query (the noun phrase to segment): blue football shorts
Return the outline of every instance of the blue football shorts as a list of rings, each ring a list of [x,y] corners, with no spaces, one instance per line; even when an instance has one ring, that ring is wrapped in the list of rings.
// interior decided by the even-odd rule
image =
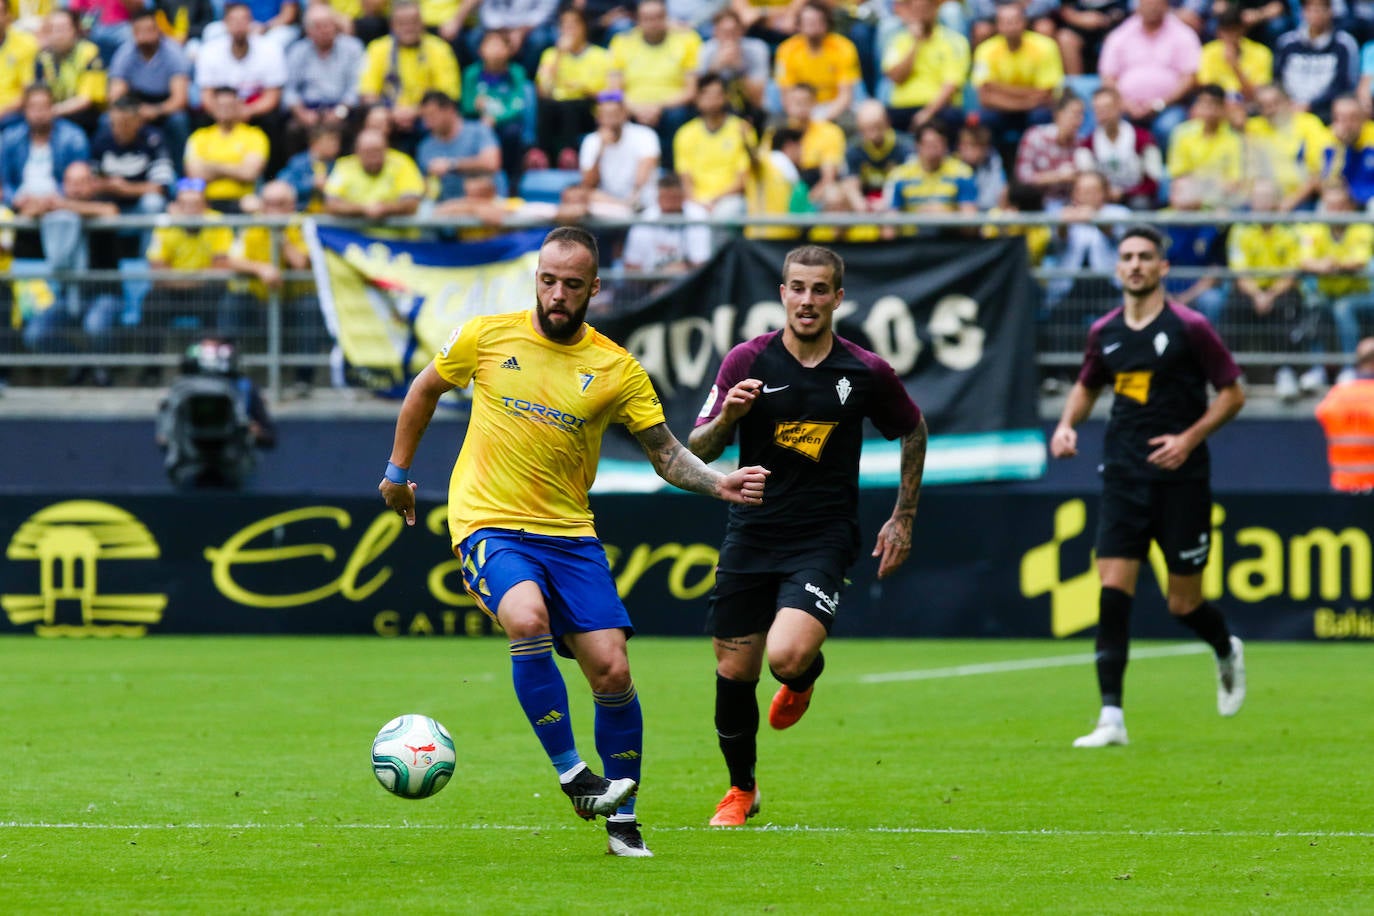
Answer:
[[[478,530],[461,542],[458,549],[465,588],[494,621],[503,596],[519,582],[532,581],[540,588],[547,607],[552,634],[558,654],[573,658],[563,641],[565,634],[619,628],[628,636],[634,635],[630,617],[617,592],[604,549],[596,536],[564,537],[490,528]]]

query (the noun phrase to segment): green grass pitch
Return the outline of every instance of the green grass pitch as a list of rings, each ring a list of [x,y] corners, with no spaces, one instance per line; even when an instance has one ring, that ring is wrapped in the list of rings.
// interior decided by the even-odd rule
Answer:
[[[1090,729],[1096,709],[1092,665],[995,665],[1087,653],[1090,642],[837,641],[827,646],[827,668],[808,716],[789,732],[760,734],[762,811],[744,830],[710,830],[705,825],[727,784],[712,728],[713,667],[708,640],[634,639],[630,655],[647,717],[646,762],[639,811],[655,859],[623,860],[605,856],[604,829],[575,818],[513,697],[504,644],[499,639],[151,638],[139,641],[49,641],[18,637],[0,640],[0,910],[10,913],[1039,913],[1374,912],[1374,754],[1367,645],[1250,644],[1250,699],[1235,720],[1215,715],[1214,665],[1207,654],[1163,654],[1133,659],[1127,678],[1128,748],[1074,750],[1070,740]],[[430,713],[454,732],[459,758],[456,779],[431,800],[405,801],[385,793],[372,777],[367,752],[376,729],[403,711]],[[580,747],[592,761],[591,703],[581,675],[565,664]],[[922,679],[873,680],[874,675],[927,671]],[[766,677],[758,692],[765,707],[774,687]]]

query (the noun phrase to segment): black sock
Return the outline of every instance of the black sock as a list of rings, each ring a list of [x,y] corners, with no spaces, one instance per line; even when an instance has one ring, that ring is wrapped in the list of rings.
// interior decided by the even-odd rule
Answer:
[[[1103,706],[1122,707],[1124,674],[1128,662],[1130,618],[1133,596],[1116,588],[1102,587],[1100,597],[1099,621],[1096,642],[1096,669]]]
[[[757,681],[735,681],[717,674],[716,689],[715,723],[719,745],[729,771],[731,785],[750,792],[755,788],[754,770],[757,757],[756,743],[760,717],[756,696]]]
[[[1230,634],[1225,618],[1216,606],[1205,601],[1190,613],[1177,616],[1178,621],[1192,630],[1204,641],[1212,647],[1218,658],[1223,659],[1231,655]]]
[[[770,666],[770,671],[775,679],[797,693],[804,692],[811,688],[824,670],[824,657],[822,652],[818,652],[810,666],[801,674],[793,678],[783,678]]]

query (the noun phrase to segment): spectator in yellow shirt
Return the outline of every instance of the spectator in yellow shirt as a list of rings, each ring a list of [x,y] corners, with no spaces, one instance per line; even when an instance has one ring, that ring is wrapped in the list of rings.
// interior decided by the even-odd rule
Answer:
[[[1189,176],[1196,182],[1206,204],[1212,206],[1232,204],[1243,193],[1242,166],[1244,157],[1241,139],[1225,120],[1225,93],[1214,84],[1200,87],[1192,108],[1193,117],[1179,125],[1172,133],[1167,158],[1168,173],[1171,178]]]
[[[393,128],[393,138],[410,147],[418,139],[420,103],[426,92],[439,91],[455,99],[461,98],[461,86],[457,60],[450,45],[440,37],[425,32],[419,6],[411,0],[399,0],[393,6],[390,19],[391,33],[368,44],[359,83],[360,100],[365,107],[381,102],[388,106]]]
[[[353,155],[341,157],[336,163],[325,187],[325,212],[337,216],[364,217],[370,220],[380,220],[395,216],[410,216],[416,213],[426,190],[424,178],[415,161],[402,152],[388,148],[385,136],[380,131],[364,130],[358,135]],[[392,236],[416,237],[415,229],[385,233]]]
[[[160,330],[170,328],[175,318],[189,318],[203,326],[209,326],[218,309],[225,290],[224,281],[207,279],[199,274],[203,271],[226,268],[234,232],[227,226],[214,224],[221,216],[207,208],[205,195],[206,183],[202,178],[187,177],[177,181],[175,198],[168,206],[168,214],[189,219],[201,218],[211,222],[200,226],[160,226],[154,229],[147,254],[150,269],[173,273],[155,280],[143,303],[143,323],[151,329]],[[144,374],[144,383],[157,381],[158,371],[153,370]]]
[[[860,66],[857,50],[851,40],[833,32],[833,15],[829,6],[819,0],[809,0],[799,11],[799,33],[783,41],[776,50],[774,80],[778,87],[784,90],[801,83],[808,83],[815,89],[818,106],[814,116],[820,120],[834,120],[849,111],[854,99],[854,88],[861,78]]]
[[[1266,46],[1246,38],[1239,6],[1227,6],[1217,20],[1217,38],[1203,46],[1199,63],[1197,78],[1199,85],[1217,84],[1233,99],[1242,104],[1254,103],[1257,90],[1273,82],[1273,54]]]
[[[583,136],[596,129],[594,106],[597,95],[606,87],[611,64],[609,52],[603,48],[589,43],[586,12],[573,7],[566,7],[558,15],[558,37],[554,46],[543,51],[536,77],[538,98],[537,115],[537,146],[545,155],[545,163],[557,162],[560,168],[576,168],[577,150]]]
[[[1371,290],[1370,268],[1374,258],[1374,227],[1367,223],[1349,224],[1315,223],[1299,227],[1302,270],[1314,275],[1307,305],[1330,309],[1342,352],[1353,357],[1362,335],[1362,318],[1367,322],[1374,313],[1374,294]],[[1348,214],[1358,211],[1344,182],[1338,179],[1323,184],[1319,212],[1325,214]],[[1325,367],[1315,366],[1299,379],[1300,388],[1311,393],[1326,383]],[[1338,382],[1348,380],[1354,373],[1348,367],[1338,378]]]
[[[936,0],[895,0],[894,11],[905,27],[890,40],[882,60],[883,73],[893,84],[889,105],[889,119],[904,131],[916,129],[936,119],[950,129],[956,129],[964,121],[963,88],[968,78],[970,63],[970,51],[967,39],[938,22]]]
[[[249,332],[264,333],[269,298],[272,293],[278,294],[283,326],[283,348],[292,352],[317,353],[322,351],[326,337],[314,286],[310,281],[285,281],[286,271],[306,271],[310,269],[310,257],[299,220],[293,219],[285,228],[277,230],[264,226],[245,227],[239,232],[227,256],[226,265],[244,278],[230,281],[229,292],[220,309],[218,327],[219,333],[236,336]],[[297,198],[294,188],[286,181],[274,180],[264,185],[261,194],[261,215],[279,219],[296,216]],[[309,387],[313,373],[313,367],[301,366],[296,368],[296,385]],[[277,233],[280,243],[276,259],[273,250],[273,235]]]
[[[992,130],[995,144],[1004,161],[1012,161],[1020,134],[1029,126],[1052,121],[1052,107],[1064,77],[1059,48],[1054,39],[1028,29],[1025,11],[1017,2],[1007,2],[997,7],[995,17],[997,34],[976,47],[973,57],[971,81],[978,93],[980,119]]]
[[[845,132],[838,125],[815,117],[816,103],[815,90],[807,83],[790,87],[783,95],[783,104],[787,126],[801,132],[800,166],[803,182],[819,192],[837,179],[843,167],[847,144]]]
[[[12,27],[11,0],[0,0],[0,130],[17,122],[22,105],[23,91],[34,80],[36,59],[40,49],[37,39],[29,33]]]
[[[1264,217],[1277,211],[1279,200],[1278,189],[1269,181],[1256,181],[1252,187],[1249,198],[1251,217],[1257,221],[1235,224],[1228,238],[1228,266],[1233,272],[1263,271],[1263,275],[1240,275],[1234,280],[1231,307],[1237,315],[1235,336],[1238,340],[1238,349],[1284,352],[1293,350],[1301,335],[1303,305],[1296,278],[1300,260],[1300,243],[1296,231],[1289,225],[1263,222]],[[1289,364],[1277,368],[1274,379],[1276,393],[1287,403],[1297,399],[1301,392],[1296,372]]]
[[[70,120],[92,133],[107,98],[107,74],[98,49],[94,43],[80,38],[79,23],[75,13],[65,9],[51,12],[44,21],[44,46],[37,56],[35,63],[37,77],[53,91],[55,116]]]
[[[1245,174],[1248,180],[1265,179],[1275,182],[1283,196],[1280,210],[1293,211],[1316,194],[1320,185],[1322,169],[1322,151],[1330,141],[1331,133],[1317,116],[1309,112],[1297,110],[1278,82],[1257,88],[1256,97],[1258,113],[1244,122]]]
[[[186,176],[206,181],[204,196],[211,208],[224,213],[237,213],[254,209],[256,202],[252,195],[266,167],[269,153],[269,142],[266,134],[259,128],[243,123],[243,103],[234,87],[220,87],[212,90],[209,96],[209,107],[216,123],[192,133],[187,142],[183,163]]]
[[[723,78],[708,72],[699,79],[696,106],[701,115],[684,125],[676,134],[674,159],[676,172],[681,179],[687,198],[717,217],[742,215],[745,210],[744,190],[750,163],[749,149],[757,144],[757,136],[748,122],[729,111]]]
[[[664,168],[671,168],[672,139],[676,131],[692,117],[691,103],[695,97],[697,61],[701,40],[696,31],[670,26],[664,0],[641,0],[636,15],[638,24],[635,29],[615,36],[610,43],[611,69],[607,86],[622,91],[631,117],[637,122],[657,130],[664,153]]]

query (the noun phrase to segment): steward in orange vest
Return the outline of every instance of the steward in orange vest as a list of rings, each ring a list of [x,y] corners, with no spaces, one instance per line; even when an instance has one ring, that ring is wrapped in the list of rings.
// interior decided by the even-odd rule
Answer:
[[[1331,486],[1336,491],[1374,493],[1374,336],[1361,341],[1355,350],[1357,377],[1354,381],[1334,386],[1316,407],[1316,417],[1323,427],[1328,441],[1328,458],[1331,470]]]

